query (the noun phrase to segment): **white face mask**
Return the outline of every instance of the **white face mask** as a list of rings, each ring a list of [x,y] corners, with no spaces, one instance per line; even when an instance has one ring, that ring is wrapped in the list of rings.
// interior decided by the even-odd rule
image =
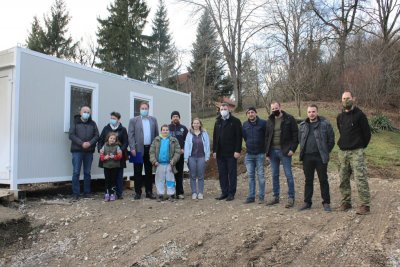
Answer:
[[[225,118],[226,117],[229,115],[229,111],[227,110],[221,110],[220,112],[221,116]]]

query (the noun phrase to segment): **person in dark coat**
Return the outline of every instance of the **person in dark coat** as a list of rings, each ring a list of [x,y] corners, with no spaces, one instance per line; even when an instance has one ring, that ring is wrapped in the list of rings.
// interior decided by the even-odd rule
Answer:
[[[226,199],[226,201],[230,201],[234,200],[237,186],[237,160],[240,156],[242,145],[242,126],[240,120],[232,115],[229,111],[229,107],[227,103],[223,103],[220,108],[220,116],[217,117],[214,127],[213,138],[213,157],[217,159],[218,168],[221,191],[221,195],[215,199],[220,200]]]
[[[295,189],[291,163],[292,163],[292,157],[298,146],[298,128],[297,123],[293,116],[282,110],[280,102],[274,101],[271,104],[271,111],[272,113],[267,120],[266,133],[266,155],[271,164],[273,187],[273,199],[266,205],[274,205],[279,203],[280,199],[279,167],[281,162],[287,179],[288,189],[288,200],[285,206],[286,208],[290,208],[294,206],[295,196]]]
[[[187,127],[180,123],[180,113],[177,111],[173,111],[171,114],[171,124],[169,124],[169,129],[170,135],[178,140],[181,150],[180,158],[176,164],[177,173],[175,173],[176,191],[176,199],[184,199],[183,177],[184,161],[184,149],[186,137],[188,133]]]
[[[106,138],[111,131],[117,134],[117,137],[123,156],[120,160],[120,165],[117,172],[116,185],[116,194],[118,199],[123,199],[123,172],[126,167],[126,158],[128,151],[128,144],[129,146],[127,130],[122,124],[121,121],[121,114],[115,111],[110,114],[110,120],[108,124],[104,127],[101,133],[97,146],[98,151],[100,154],[100,150],[104,145],[106,141]],[[99,159],[99,167],[103,169],[103,162]]]
[[[80,172],[83,164],[84,180],[84,197],[90,197],[91,191],[91,168],[93,160],[93,156],[99,136],[99,132],[96,123],[91,118],[91,109],[87,106],[83,106],[80,111],[80,114],[75,116],[72,124],[69,130],[69,138],[71,142],[72,163],[73,167],[72,183],[73,199],[78,200],[80,196]]]

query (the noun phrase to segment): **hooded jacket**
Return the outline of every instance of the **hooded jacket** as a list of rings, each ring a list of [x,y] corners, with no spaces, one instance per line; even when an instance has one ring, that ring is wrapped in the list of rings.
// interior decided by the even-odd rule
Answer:
[[[329,154],[332,150],[335,143],[334,138],[335,140],[334,132],[332,127],[328,120],[323,117],[318,116],[318,121],[314,123],[310,123],[309,117],[300,124],[299,136],[300,148],[300,160],[302,161],[304,157],[305,153],[305,148],[310,129],[314,129],[314,134],[319,153],[324,164],[328,163],[329,159]]]
[[[69,130],[69,138],[71,141],[71,147],[70,152],[89,152],[94,153],[97,142],[99,138],[99,132],[96,123],[90,118],[86,121],[81,121],[81,115],[76,115],[72,124]],[[81,146],[84,142],[88,142],[92,145],[89,148],[85,149]]]
[[[294,153],[296,151],[298,144],[298,128],[297,123],[293,116],[281,110],[282,114],[281,127],[281,132],[280,141],[282,153],[286,155],[288,154],[290,150]],[[275,121],[275,117],[272,113],[268,118],[267,122],[265,139],[266,145],[266,155],[269,156],[272,146],[271,146],[273,138]]]
[[[337,125],[340,135],[338,142],[338,145],[341,150],[352,150],[360,148],[366,148],[370,142],[371,136],[371,132],[366,115],[359,108],[355,107],[353,109],[347,112],[343,111],[337,117]]]

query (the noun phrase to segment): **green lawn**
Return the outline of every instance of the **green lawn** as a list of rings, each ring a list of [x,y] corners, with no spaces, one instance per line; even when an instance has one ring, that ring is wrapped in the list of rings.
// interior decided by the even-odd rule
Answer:
[[[373,171],[377,171],[383,175],[392,176],[387,178],[397,178],[398,174],[400,171],[400,132],[384,132],[382,131],[376,134],[373,134],[370,144],[366,150],[366,154],[368,163],[368,168]],[[338,112],[338,106],[335,104],[330,104],[324,103],[319,105],[319,115],[326,117],[331,123],[335,132],[335,142],[337,142],[339,136],[336,125],[336,116]],[[208,132],[212,140],[213,129],[215,121],[215,117],[216,116],[202,119],[204,127]],[[329,166],[330,171],[337,170],[338,166],[337,159],[338,147],[336,144],[331,154],[331,160]],[[284,103],[282,106],[285,111],[297,117],[297,108],[291,103]],[[265,120],[267,116],[266,109],[257,109],[259,117]],[[242,122],[246,120],[245,112],[235,113],[234,116],[238,117]],[[293,165],[300,166],[300,163],[298,159],[298,150],[294,157]],[[306,104],[304,104],[304,109],[302,109],[302,118],[305,118],[306,114]]]

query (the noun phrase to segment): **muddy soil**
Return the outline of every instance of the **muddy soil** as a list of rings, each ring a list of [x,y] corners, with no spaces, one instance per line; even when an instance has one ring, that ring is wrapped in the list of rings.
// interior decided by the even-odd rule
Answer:
[[[30,230],[23,234],[14,227],[9,230],[17,233],[18,237],[0,247],[0,266],[400,266],[400,180],[371,177],[370,184],[372,199],[371,214],[366,216],[355,215],[357,192],[353,181],[353,209],[347,212],[334,211],[330,213],[323,212],[319,190],[319,185],[316,180],[312,209],[300,212],[296,209],[302,204],[304,179],[301,169],[294,168],[296,187],[296,208],[285,209],[287,186],[282,172],[281,176],[281,204],[270,207],[256,203],[243,204],[248,190],[246,173],[238,177],[238,188],[235,200],[230,202],[214,200],[220,194],[218,181],[214,179],[206,180],[205,200],[191,200],[189,182],[185,179],[185,199],[173,202],[144,199],[132,201],[132,190],[125,190],[124,199],[106,203],[102,201],[102,194],[99,190],[93,198],[72,202],[69,196],[69,186],[55,186],[51,189],[28,192],[26,201],[12,208],[25,216],[19,228]],[[340,199],[338,173],[330,173],[332,206],[337,208]],[[270,171],[267,166],[267,199],[271,198],[271,184]]]

